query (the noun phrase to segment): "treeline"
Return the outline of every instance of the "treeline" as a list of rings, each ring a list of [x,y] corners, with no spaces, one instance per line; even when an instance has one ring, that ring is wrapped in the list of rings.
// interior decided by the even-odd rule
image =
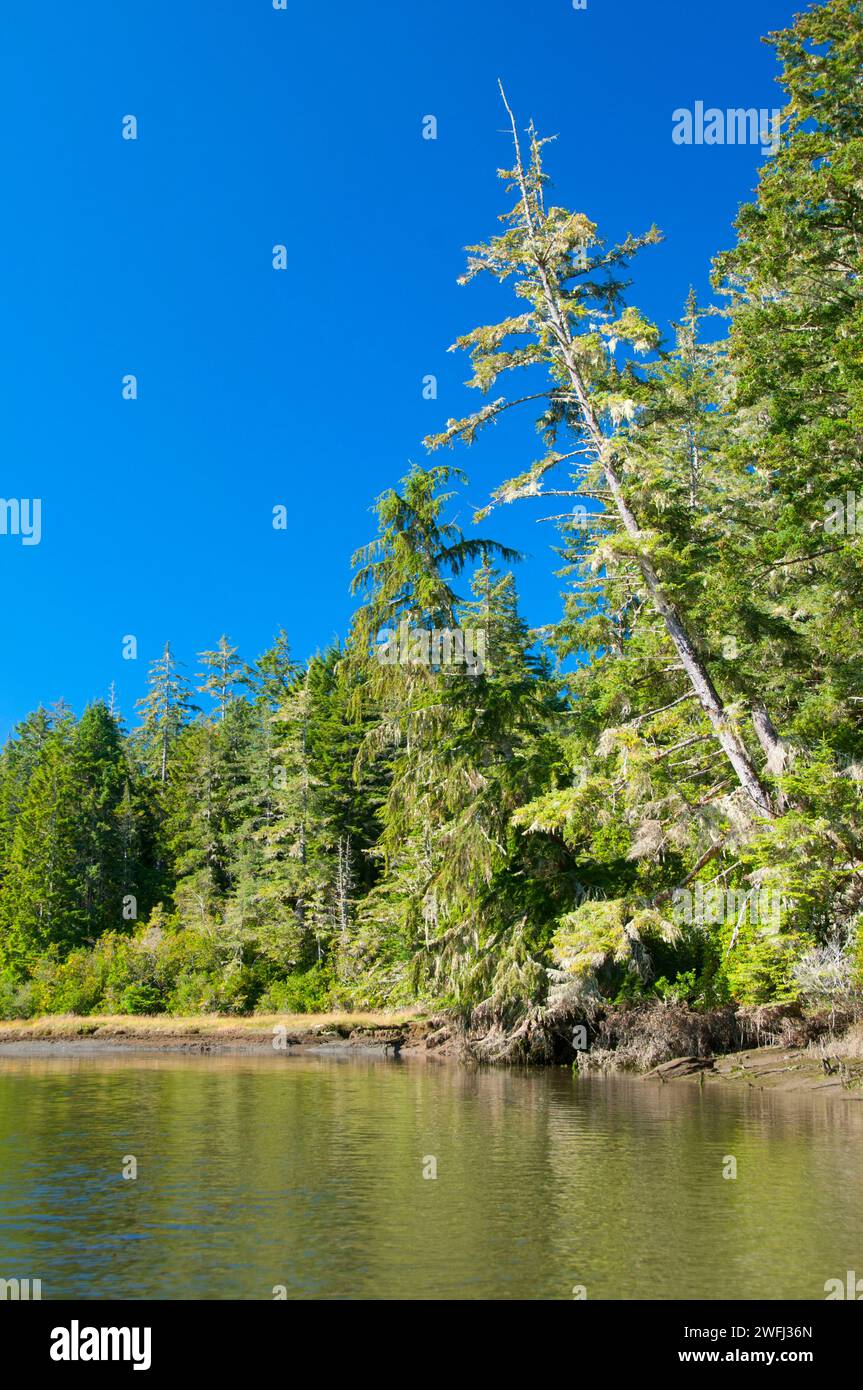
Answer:
[[[199,656],[199,670],[190,677],[167,646],[149,672],[149,688],[131,732],[104,702],[89,706],[78,721],[68,709],[39,710],[20,725],[0,756],[0,934],[6,1014],[48,1011],[304,1010],[334,1002],[381,1005],[448,990],[436,983],[442,935],[458,915],[476,913],[496,874],[509,876],[509,904],[543,897],[516,884],[527,857],[510,855],[509,813],[544,786],[563,708],[558,688],[518,614],[512,577],[492,568],[493,542],[466,541],[439,518],[447,469],[415,471],[381,503],[382,536],[362,562],[357,584],[369,591],[348,643],[298,666],[283,632],[259,660],[248,666],[225,637]],[[426,659],[425,632],[481,632],[494,658],[480,673],[454,659],[442,667]],[[384,659],[385,643],[368,641],[405,590],[425,593],[424,628],[413,605],[409,642],[398,664]],[[469,602],[460,602],[441,571],[457,569],[481,552]]]
[[[538,135],[516,130],[503,232],[471,250],[465,281],[487,272],[514,293],[507,318],[459,338],[483,394],[514,370],[524,382],[428,441],[430,449],[468,443],[510,408],[535,409],[541,455],[497,489],[483,517],[500,505],[546,496],[559,528],[563,614],[532,634],[519,615],[509,550],[448,523],[450,467],[416,468],[378,503],[378,537],[355,557],[357,612],[345,642],[298,669],[284,635],[250,667],[224,637],[188,680],[167,647],[130,731],[104,706],[31,715],[0,755],[0,950],[3,1010],[272,1010],[432,1001],[459,1010],[492,1039],[534,1037],[609,1001],[676,998],[693,1006],[799,999],[815,1007],[857,1008],[863,960],[863,604],[859,487],[863,406],[863,151],[860,95],[863,19],[855,0],[830,0],[773,37],[786,96],[777,153],[763,166],[756,201],[740,210],[736,247],[716,259],[713,283],[724,308],[703,310],[691,295],[669,342],[624,298],[630,261],[661,238],[655,228],[609,248],[586,216],[553,204]]]

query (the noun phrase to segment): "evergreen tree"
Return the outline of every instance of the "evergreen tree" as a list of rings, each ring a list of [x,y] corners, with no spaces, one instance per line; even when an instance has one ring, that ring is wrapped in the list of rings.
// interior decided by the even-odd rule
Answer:
[[[119,727],[104,704],[98,703],[86,709],[75,729],[70,751],[75,788],[74,815],[76,832],[77,872],[82,898],[81,908],[87,936],[91,939],[110,929],[119,929],[123,923],[123,902],[128,895],[137,896],[140,890],[136,868],[138,859],[136,815],[131,794],[131,770],[128,764]]]
[[[126,757],[119,728],[102,703],[88,708],[77,725],[70,716],[60,717],[44,739],[15,822],[0,902],[3,948],[7,960],[20,965],[53,948],[63,953],[77,945],[94,942],[105,931],[124,928],[124,898],[140,893],[137,819],[132,792],[132,772]]]
[[[196,688],[197,692],[209,695],[214,702],[218,720],[224,719],[235,697],[235,687],[239,684],[248,684],[250,677],[249,668],[240,659],[235,648],[230,645],[227,637],[223,635],[214,650],[199,652],[199,659],[205,669],[197,675],[203,683]]]
[[[525,800],[547,770],[543,758],[534,756],[546,735],[556,705],[548,679],[539,679],[527,633],[517,614],[511,576],[497,576],[491,566],[491,554],[512,555],[493,541],[465,541],[455,527],[439,525],[440,512],[449,495],[438,493],[449,471],[414,472],[404,481],[410,506],[389,495],[380,506],[381,537],[357,557],[361,565],[374,555],[374,569],[361,568],[357,581],[367,590],[367,604],[357,615],[352,638],[357,651],[384,625],[400,627],[408,616],[418,626],[464,630],[468,618],[481,633],[490,671],[452,670],[414,656],[412,644],[399,648],[399,662],[384,663],[372,655],[365,697],[376,716],[357,759],[360,769],[384,757],[390,785],[381,812],[382,830],[376,852],[382,863],[382,879],[369,893],[360,913],[366,953],[374,960],[382,990],[407,993],[432,972],[439,986],[475,1003],[495,973],[494,955],[513,923],[502,903],[496,920],[488,901],[492,882],[503,874],[509,859],[509,817],[521,798]],[[483,561],[473,586],[478,598],[472,606],[453,593],[446,570],[459,572],[472,556]]]
[[[189,686],[172,654],[170,644],[166,642],[162,657],[152,663],[148,675],[149,690],[147,696],[137,704],[142,713],[142,723],[137,735],[145,767],[164,784],[167,779],[171,750],[181,731],[197,708],[191,701]]]
[[[470,349],[475,373],[470,384],[487,393],[505,370],[545,367],[548,387],[523,398],[530,401],[543,397],[546,406],[538,422],[549,452],[527,472],[498,490],[499,501],[540,492],[543,478],[567,459],[584,458],[578,489],[608,501],[614,530],[605,540],[605,552],[627,562],[634,569],[641,597],[656,613],[717,740],[744,791],[760,815],[770,818],[776,809],[737,723],[729,714],[701,653],[699,637],[662,576],[660,535],[645,529],[635,509],[634,496],[642,485],[629,451],[628,423],[636,418],[648,386],[632,360],[618,368],[609,349],[625,342],[642,354],[657,345],[659,333],[635,308],[622,306],[623,283],[614,277],[638,250],[661,239],[655,228],[608,251],[599,241],[595,225],[584,215],[546,204],[547,177],[542,167],[542,141],[529,126],[529,159],[525,161],[509,105],[516,167],[501,172],[516,195],[515,205],[505,216],[506,232],[472,249],[465,282],[486,271],[499,280],[515,277],[514,293],[529,306],[524,312],[461,337],[455,346]],[[464,420],[449,422],[444,432],[426,442],[433,448],[460,440],[471,444],[477,432],[519,401],[500,398]],[[558,438],[567,440],[563,454],[557,450]]]
[[[30,780],[37,765],[46,740],[50,732],[50,718],[42,706],[19,724],[0,755],[0,892],[12,846],[15,826]]]
[[[70,718],[60,718],[43,741],[36,765],[29,779],[15,823],[0,900],[0,936],[5,963],[20,968],[52,947],[69,948],[82,938],[86,927],[80,908],[76,872],[78,868],[75,791],[71,751],[73,732]]]

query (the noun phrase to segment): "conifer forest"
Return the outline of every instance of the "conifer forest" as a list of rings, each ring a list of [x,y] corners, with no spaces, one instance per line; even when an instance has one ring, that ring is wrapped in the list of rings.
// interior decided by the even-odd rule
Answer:
[[[301,661],[284,629],[263,652],[242,650],[228,632],[207,650],[178,650],[169,630],[134,709],[120,709],[111,690],[85,707],[41,706],[20,721],[0,754],[0,1014],[10,1020],[49,1014],[274,1014],[420,1007],[453,1020],[494,1059],[558,1059],[573,1026],[611,1011],[674,1006],[696,1016],[734,1007],[797,1004],[807,1013],[857,1015],[863,986],[863,184],[863,17],[857,0],[826,0],[769,37],[781,86],[780,123],[752,195],[715,249],[710,303],[692,293],[658,326],[638,307],[638,270],[664,236],[659,226],[637,226],[618,244],[569,196],[577,153],[498,93],[509,153],[498,184],[500,220],[465,255],[462,321],[451,332],[477,398],[473,414],[438,421],[410,466],[374,499],[366,544],[354,554],[351,626]],[[505,510],[546,498],[559,596],[540,625],[527,625],[519,602],[519,552],[495,537]],[[521,421],[521,460],[469,517],[453,501],[470,469],[472,444],[510,413]],[[463,332],[478,280],[494,298],[493,320]]]

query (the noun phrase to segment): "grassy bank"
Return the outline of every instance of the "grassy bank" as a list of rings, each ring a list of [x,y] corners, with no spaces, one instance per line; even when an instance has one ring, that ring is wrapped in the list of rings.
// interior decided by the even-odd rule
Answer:
[[[684,1009],[662,1008],[638,1009],[609,1014],[596,1031],[589,1048],[578,1056],[577,1069],[585,1074],[627,1073],[657,1084],[689,1080],[700,1084],[733,1086],[741,1090],[804,1091],[863,1100],[863,1023],[858,1021],[835,1031],[787,1006],[733,1014],[693,1014]],[[92,1043],[129,1050],[196,1052],[271,1052],[278,1029],[286,1049],[342,1047],[380,1050],[396,1041],[409,1051],[481,1062],[469,1040],[457,1038],[446,1021],[415,1007],[401,1010],[248,1015],[49,1015],[0,1023],[0,1050],[43,1052],[47,1043],[64,1050]],[[571,1058],[557,1057],[549,1064],[571,1066]]]
[[[264,1014],[245,1016],[211,1014],[190,1016],[158,1015],[49,1015],[0,1023],[0,1043],[38,1041],[74,1042],[88,1039],[167,1046],[178,1042],[224,1044],[246,1041],[251,1044],[272,1044],[275,1029],[284,1029],[290,1042],[385,1040],[388,1034],[404,1035],[407,1039],[426,1030],[426,1019],[418,1008],[389,1012],[337,1012],[313,1014]]]

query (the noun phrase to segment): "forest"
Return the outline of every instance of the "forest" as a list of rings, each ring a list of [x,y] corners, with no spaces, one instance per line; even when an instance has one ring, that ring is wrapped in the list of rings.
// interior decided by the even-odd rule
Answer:
[[[513,139],[498,231],[468,251],[465,285],[483,275],[497,281],[502,318],[457,338],[482,404],[425,441],[428,457],[376,500],[377,532],[353,558],[355,614],[344,640],[299,663],[283,630],[256,660],[225,637],[185,665],[168,641],[149,671],[146,694],[127,722],[109,697],[77,713],[62,704],[25,717],[0,753],[0,1018],[59,1013],[281,1013],[423,1005],[508,1039],[569,1025],[604,1007],[670,1002],[693,1010],[798,1001],[807,1010],[856,1010],[863,981],[863,512],[860,439],[863,425],[863,15],[855,0],[828,0],[769,38],[779,64],[783,103],[775,148],[712,266],[713,303],[687,298],[667,336],[629,300],[630,268],[662,238],[655,226],[610,245],[585,213],[556,205],[548,167],[566,155],[508,113]],[[517,554],[492,538],[498,510],[538,496],[556,513],[560,609],[535,629],[519,614]],[[512,409],[526,417],[524,467],[499,484],[466,533],[450,519],[465,446]]]

